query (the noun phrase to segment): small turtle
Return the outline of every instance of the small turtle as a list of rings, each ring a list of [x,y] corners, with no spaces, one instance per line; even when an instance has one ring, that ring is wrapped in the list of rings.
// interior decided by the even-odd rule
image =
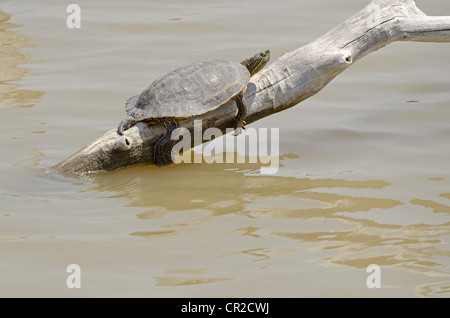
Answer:
[[[266,65],[270,58],[270,50],[258,53],[240,63],[217,60],[196,61],[175,68],[157,79],[139,95],[129,98],[126,103],[126,110],[128,117],[121,121],[118,127],[117,133],[123,136],[123,132],[138,122],[143,121],[153,124],[163,123],[167,133],[154,145],[153,163],[158,166],[164,166],[172,163],[171,152],[166,146],[170,141],[172,131],[179,127],[179,123],[192,117],[209,112],[225,104],[232,98],[236,101],[238,112],[235,119],[235,129],[244,128],[247,106],[244,93],[251,76],[258,72]]]

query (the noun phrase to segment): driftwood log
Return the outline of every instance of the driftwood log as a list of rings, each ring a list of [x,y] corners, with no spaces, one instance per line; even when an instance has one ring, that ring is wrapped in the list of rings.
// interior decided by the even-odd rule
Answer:
[[[428,16],[419,9],[413,0],[374,0],[359,12],[329,32],[312,42],[293,51],[284,54],[253,77],[246,93],[249,109],[247,124],[280,111],[287,109],[316,94],[336,76],[364,56],[395,41],[450,42],[450,16],[434,17]],[[115,169],[135,165],[152,163],[153,147],[156,141],[160,139],[164,133],[164,128],[160,125],[149,125],[145,123],[138,123],[120,136],[116,132],[116,128],[109,131],[91,144],[53,167],[58,172],[64,174],[83,173]],[[181,127],[186,127],[192,134],[194,129],[194,120],[202,120],[203,128],[216,127],[225,132],[226,128],[233,127],[233,119],[236,113],[235,101],[231,101],[227,104],[215,110],[181,123]]]

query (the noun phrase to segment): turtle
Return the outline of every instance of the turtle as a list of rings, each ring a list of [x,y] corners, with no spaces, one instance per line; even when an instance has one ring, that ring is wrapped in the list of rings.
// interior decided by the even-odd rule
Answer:
[[[139,95],[135,95],[127,100],[125,108],[128,116],[120,122],[117,131],[118,135],[123,135],[124,131],[128,129],[138,122],[144,121],[150,124],[163,124],[167,132],[154,144],[153,163],[158,166],[165,166],[173,163],[171,151],[167,146],[170,142],[172,132],[179,127],[179,123],[192,117],[209,112],[225,104],[232,99],[236,101],[238,111],[235,118],[234,129],[244,128],[245,120],[247,113],[247,105],[244,93],[251,77],[265,66],[270,58],[270,49],[258,53],[240,63],[223,60],[211,60],[195,61],[176,67],[158,78]]]

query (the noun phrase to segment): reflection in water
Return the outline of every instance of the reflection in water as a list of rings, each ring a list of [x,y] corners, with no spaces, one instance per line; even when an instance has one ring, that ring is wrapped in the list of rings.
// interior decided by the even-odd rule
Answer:
[[[439,213],[450,213],[450,206],[442,204],[440,204],[430,200],[415,199],[410,201],[412,204],[423,205],[421,206],[432,208],[434,212]]]
[[[30,107],[34,106],[35,102],[42,97],[43,93],[42,91],[19,89],[20,84],[10,82],[18,81],[24,76],[28,75],[29,69],[21,67],[18,65],[35,63],[29,54],[20,51],[20,48],[33,46],[29,41],[28,37],[9,30],[20,27],[20,25],[8,22],[11,17],[7,14],[0,11],[0,108],[11,108]]]
[[[450,281],[446,281],[442,282],[433,284],[428,284],[420,285],[416,287],[416,294],[423,297],[448,297],[450,293]]]
[[[233,165],[185,164],[169,168],[139,167],[88,177],[92,183],[90,191],[110,192],[113,197],[127,198],[133,207],[145,207],[147,211],[137,214],[138,219],[153,221],[145,224],[149,229],[129,234],[147,239],[157,239],[184,235],[189,232],[195,233],[202,227],[207,228],[212,221],[221,222],[219,218],[226,217],[239,218],[234,227],[201,238],[212,239],[216,237],[249,237],[265,242],[259,247],[252,249],[237,245],[231,251],[215,253],[217,258],[224,258],[239,255],[251,256],[258,260],[270,259],[277,254],[314,252],[322,265],[364,269],[371,263],[435,277],[448,277],[442,259],[450,256],[450,252],[443,246],[441,237],[448,234],[448,224],[435,225],[421,224],[404,225],[391,222],[385,225],[370,218],[375,213],[388,210],[392,213],[409,203],[382,197],[357,196],[356,193],[376,193],[390,186],[388,182],[375,180],[355,181],[329,178],[317,179],[270,176],[262,176],[257,173],[259,165],[245,164]],[[158,285],[197,284],[231,278],[205,276],[199,275],[178,277],[174,274],[157,278]],[[448,207],[428,201],[414,200],[412,204],[431,207],[438,213],[449,212]],[[298,248],[288,249],[268,243],[275,237],[299,243]],[[426,285],[417,290],[428,293]],[[359,212],[357,217],[351,217],[354,212]],[[361,212],[365,212],[368,217],[361,217]],[[256,224],[258,219],[266,225]]]
[[[195,278],[189,277],[185,278],[181,277],[155,277],[156,281],[157,281],[156,285],[159,286],[173,286],[190,285],[199,284],[212,283],[230,280],[230,278],[217,278],[219,277],[211,278]]]

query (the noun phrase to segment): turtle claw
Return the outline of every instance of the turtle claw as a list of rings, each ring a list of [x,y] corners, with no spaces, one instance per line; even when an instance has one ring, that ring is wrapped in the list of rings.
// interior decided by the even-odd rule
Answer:
[[[240,126],[236,126],[235,129],[235,131],[233,135],[236,136],[240,135],[243,131],[244,130],[246,129],[245,125],[246,123],[247,122],[243,121]]]
[[[236,128],[234,134],[232,135],[236,136],[239,136],[245,128],[246,127],[240,127]]]
[[[118,127],[117,132],[119,135],[123,135],[123,132],[128,129],[135,124],[137,122],[133,117],[129,116],[128,117],[122,120]]]

